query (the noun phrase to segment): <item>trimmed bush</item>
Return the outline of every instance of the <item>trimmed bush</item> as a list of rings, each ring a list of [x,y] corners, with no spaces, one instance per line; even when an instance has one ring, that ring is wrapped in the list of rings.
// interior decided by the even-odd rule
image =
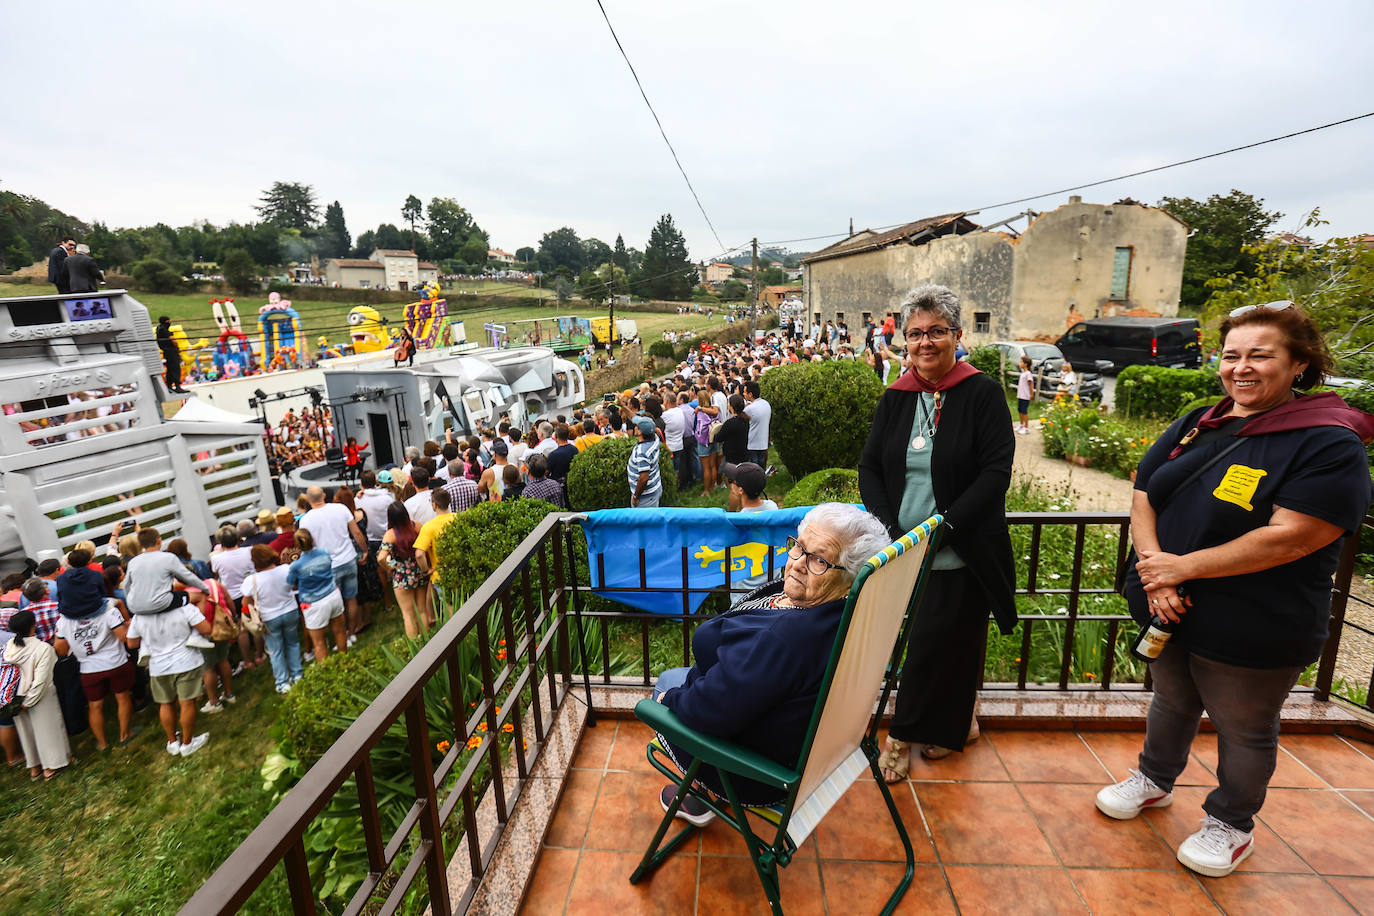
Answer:
[[[858,361],[836,361],[799,363],[775,368],[763,374],[761,382],[762,395],[772,406],[771,434],[782,461],[794,478],[801,479],[815,471],[835,467],[856,467],[870,428],[874,411],[885,389],[881,381],[873,371]]]
[[[521,498],[479,504],[458,514],[458,518],[443,529],[436,542],[438,583],[458,596],[467,597],[512,554],[520,543],[556,507],[546,502]]]
[[[577,511],[591,511],[608,508],[629,508],[630,494],[627,473],[628,458],[636,440],[627,438],[607,438],[593,445],[573,458],[567,480],[568,497],[571,508]],[[659,464],[663,487],[660,505],[665,506],[675,505],[677,501],[677,483],[670,452],[660,444]]]
[[[1209,369],[1176,369],[1153,366],[1131,366],[1122,370],[1118,377],[1115,394],[1116,411],[1127,417],[1152,417],[1167,418],[1177,416],[1181,407],[1190,402],[1201,398],[1223,394],[1217,373]]]
[[[1190,401],[1179,408],[1174,417],[1175,420],[1185,415],[1198,408],[1206,406],[1210,406],[1218,402],[1222,399],[1223,395],[1218,394],[1200,398]]]
[[[994,346],[981,346],[970,351],[966,361],[993,379],[1002,381],[1002,351]]]
[[[828,468],[811,473],[796,483],[794,487],[787,493],[785,501],[788,507],[815,505],[828,502],[861,503],[857,470],[846,468]]]
[[[294,755],[308,766],[320,758],[379,691],[373,671],[385,662],[378,647],[373,646],[330,655],[310,668],[309,676],[298,682],[282,701],[279,717],[283,735]]]
[[[651,356],[672,359],[675,357],[675,349],[673,343],[667,340],[657,340],[649,345],[648,351]]]

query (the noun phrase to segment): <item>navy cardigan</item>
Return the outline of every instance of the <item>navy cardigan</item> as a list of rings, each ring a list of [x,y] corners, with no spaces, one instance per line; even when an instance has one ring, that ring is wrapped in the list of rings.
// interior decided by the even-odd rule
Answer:
[[[1015,450],[1015,437],[1002,386],[981,372],[944,392],[940,424],[932,443],[931,474],[937,510],[950,525],[941,532],[942,545],[951,547],[977,579],[1003,634],[1012,633],[1016,622],[1012,549],[1005,513],[1005,503]],[[860,491],[865,507],[886,525],[894,538],[905,532],[896,521],[906,481],[906,460],[919,392],[888,389],[880,400],[858,467]]]

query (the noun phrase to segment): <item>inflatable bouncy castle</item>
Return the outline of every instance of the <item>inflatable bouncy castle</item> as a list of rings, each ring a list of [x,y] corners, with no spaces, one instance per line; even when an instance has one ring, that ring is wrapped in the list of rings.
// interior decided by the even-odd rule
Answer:
[[[282,299],[279,292],[270,292],[268,303],[259,309],[259,331],[261,342],[261,361],[268,372],[281,369],[300,368],[301,329],[299,315],[294,309],[290,300]]]
[[[421,287],[422,298],[419,302],[406,305],[404,309],[404,323],[419,348],[430,349],[437,347],[444,322],[441,320],[447,315],[446,300],[439,298],[439,285],[432,281]]]
[[[218,299],[210,300],[216,324],[221,329],[214,350],[213,361],[219,378],[234,378],[252,374],[255,370],[251,343],[241,329],[239,315],[231,297],[222,301]]]
[[[349,325],[353,351],[357,353],[376,352],[385,349],[392,344],[386,333],[385,324],[377,310],[369,306],[357,306],[349,312],[347,319]]]

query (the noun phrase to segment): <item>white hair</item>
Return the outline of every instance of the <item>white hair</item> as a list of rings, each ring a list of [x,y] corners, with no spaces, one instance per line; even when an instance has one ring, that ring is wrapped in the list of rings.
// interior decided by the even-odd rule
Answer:
[[[553,424],[546,420],[539,422],[537,428],[538,432],[541,437],[546,439],[552,436],[554,431],[554,427]]]
[[[813,524],[821,527],[840,544],[840,554],[836,561],[851,579],[864,562],[890,544],[891,540],[884,525],[872,514],[851,504],[830,502],[818,505],[809,511],[800,522],[798,528],[799,537]]]
[[[84,244],[78,244],[75,249],[77,254],[89,255],[90,249],[88,245]]]
[[[413,462],[420,457],[421,451],[418,447],[412,446],[407,446],[404,450],[404,456],[408,462]]]
[[[915,313],[920,312],[930,312],[942,317],[952,328],[961,328],[961,310],[958,296],[947,287],[933,284],[926,284],[910,290],[901,301],[900,322],[899,329],[904,330]]]

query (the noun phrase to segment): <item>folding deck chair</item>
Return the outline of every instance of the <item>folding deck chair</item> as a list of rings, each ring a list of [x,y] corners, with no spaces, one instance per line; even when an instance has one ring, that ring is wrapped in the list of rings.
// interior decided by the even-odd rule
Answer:
[[[702,734],[683,725],[665,705],[644,699],[635,706],[635,716],[694,756],[691,765],[681,775],[656,738],[646,748],[649,762],[679,787],[630,883],[636,883],[655,869],[698,827],[688,825],[664,845],[663,840],[685,796],[691,794],[743,836],[773,913],[782,914],[777,867],[786,867],[801,844],[866,767],[871,770],[906,852],[906,872],[882,912],[891,914],[914,877],[914,853],[907,833],[878,765],[878,715],[885,706],[902,649],[921,596],[942,516],[935,515],[865,562],[852,583],[801,754],[794,769],[721,738]],[[746,777],[787,792],[785,800],[767,808],[741,806],[733,777]],[[693,783],[702,764],[716,767],[729,804],[722,805]],[[762,819],[763,833],[776,832],[770,841],[756,834],[747,820],[750,814]]]

